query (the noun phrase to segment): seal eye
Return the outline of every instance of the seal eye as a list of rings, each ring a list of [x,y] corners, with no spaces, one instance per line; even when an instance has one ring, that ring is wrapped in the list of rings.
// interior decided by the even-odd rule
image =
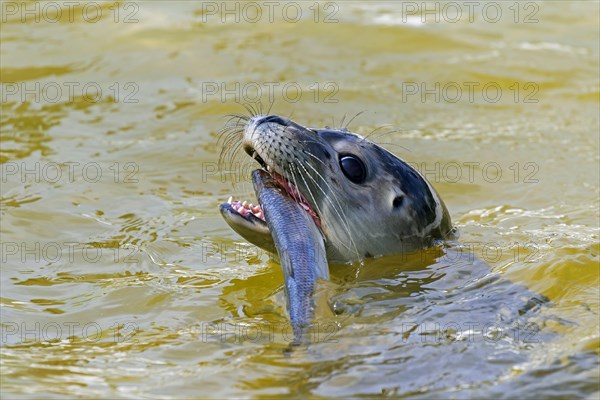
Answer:
[[[358,184],[363,182],[366,177],[366,168],[364,164],[361,160],[356,157],[352,155],[340,155],[340,166],[345,176],[351,181]]]

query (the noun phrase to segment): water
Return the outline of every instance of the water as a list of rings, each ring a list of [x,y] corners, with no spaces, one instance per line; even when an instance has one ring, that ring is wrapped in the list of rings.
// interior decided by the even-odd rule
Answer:
[[[260,21],[245,2],[223,22],[220,3],[168,2],[93,3],[71,7],[60,2],[28,3],[28,15],[17,2],[2,2],[2,190],[2,348],[2,395],[8,397],[258,397],[292,394],[323,396],[389,395],[420,398],[513,397],[597,397],[599,377],[598,156],[599,142],[599,7],[597,2],[482,3],[472,12],[460,1],[461,19],[444,3],[429,3],[439,14],[420,13],[421,3],[314,3],[298,2],[303,18],[294,24],[294,9],[275,8],[271,23],[264,4]],[[310,126],[338,125],[363,110],[349,128],[364,135],[386,124],[372,137],[423,171],[444,199],[461,234],[460,243],[445,251],[371,260],[361,265],[332,266],[332,282],[323,289],[315,343],[285,356],[287,320],[281,267],[234,233],[219,216],[218,205],[230,196],[252,199],[249,162],[241,156],[233,160],[232,173],[219,174],[217,134],[228,113],[246,112],[236,101],[251,102],[257,89],[273,111]],[[58,19],[52,5],[61,5],[64,11]]]

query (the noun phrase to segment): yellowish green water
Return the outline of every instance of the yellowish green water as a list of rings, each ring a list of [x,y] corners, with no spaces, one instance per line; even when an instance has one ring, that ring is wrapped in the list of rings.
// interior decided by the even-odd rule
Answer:
[[[178,1],[108,2],[3,2],[1,36],[1,251],[1,388],[3,398],[94,397],[98,398],[261,397],[281,395],[438,397],[595,398],[599,392],[599,76],[599,3],[590,1],[514,2],[347,2],[235,3]],[[246,112],[237,102],[252,103],[259,88],[264,106],[274,101],[272,111],[311,126],[339,125],[342,117],[364,111],[349,127],[363,135],[387,124],[372,137],[421,169],[439,191],[461,233],[462,254],[474,254],[479,262],[446,262],[432,253],[371,260],[361,265],[332,266],[332,283],[326,287],[313,344],[287,354],[285,302],[281,267],[231,231],[217,211],[230,194],[251,199],[250,167],[240,155],[224,176],[216,170],[220,151],[216,134],[226,121],[224,114]]]

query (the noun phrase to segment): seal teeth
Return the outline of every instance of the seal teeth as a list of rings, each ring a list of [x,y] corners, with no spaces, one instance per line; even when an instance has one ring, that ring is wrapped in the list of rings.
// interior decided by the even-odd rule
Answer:
[[[237,200],[233,200],[233,196],[230,196],[227,201],[235,211],[239,214],[246,218],[251,214],[257,218],[265,221],[261,206],[258,204],[249,203],[247,200],[242,202]]]

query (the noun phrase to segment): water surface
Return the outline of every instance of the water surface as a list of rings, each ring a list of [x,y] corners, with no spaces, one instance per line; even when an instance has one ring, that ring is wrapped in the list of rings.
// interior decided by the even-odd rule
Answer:
[[[423,15],[401,3],[295,3],[303,13],[300,21],[276,11],[272,21],[241,11],[229,17],[203,3],[155,1],[85,8],[81,4],[59,18],[39,2],[36,14],[24,16],[17,3],[2,2],[1,228],[2,238],[2,396],[12,397],[95,397],[99,398],[260,397],[290,394],[322,396],[388,395],[421,398],[513,397],[598,397],[599,363],[599,95],[598,2],[491,3],[500,6],[502,18],[477,11],[470,22],[467,8],[459,2],[464,15],[456,22],[450,9]],[[285,356],[287,320],[281,267],[234,233],[219,216],[218,205],[229,197],[253,198],[249,175],[252,166],[241,156],[233,159],[223,174],[217,171],[220,148],[216,139],[228,113],[246,112],[239,102],[251,103],[258,87],[264,106],[309,126],[337,126],[362,111],[349,128],[365,135],[380,127],[373,139],[421,169],[442,196],[461,234],[460,246],[332,268],[332,283],[324,288],[314,344]]]

